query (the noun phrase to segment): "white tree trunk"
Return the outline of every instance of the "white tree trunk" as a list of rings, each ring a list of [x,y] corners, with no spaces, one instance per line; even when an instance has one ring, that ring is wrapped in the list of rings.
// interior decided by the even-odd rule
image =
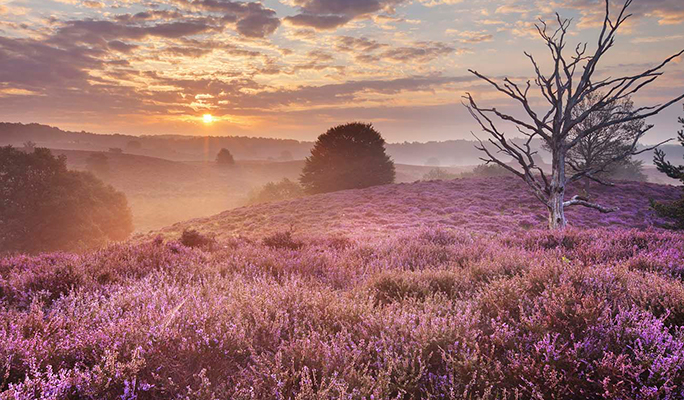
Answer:
[[[565,229],[567,222],[564,213],[564,203],[566,179],[565,170],[565,150],[562,145],[556,144],[553,149],[552,173],[550,185],[550,192],[548,204],[549,214],[549,229]]]

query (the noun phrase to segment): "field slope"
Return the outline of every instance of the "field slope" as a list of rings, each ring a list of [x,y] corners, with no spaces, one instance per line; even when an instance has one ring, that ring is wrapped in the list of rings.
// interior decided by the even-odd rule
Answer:
[[[519,183],[506,179],[478,179],[382,186],[239,209],[177,225],[157,234],[84,254],[51,253],[32,257],[18,255],[0,260],[0,399],[533,399],[680,399],[684,397],[684,235],[651,227],[657,220],[649,213],[647,197],[664,199],[680,194],[674,187],[627,183],[614,188],[587,188],[602,203],[623,208],[616,215],[570,212],[575,227],[559,234],[533,228],[543,225],[544,213]],[[216,241],[194,247],[177,240],[181,231],[189,226],[216,237]],[[282,233],[293,224],[295,234]]]
[[[300,234],[354,234],[381,235],[400,232],[405,229],[421,227],[460,229],[477,232],[500,232],[544,228],[547,223],[546,210],[530,192],[524,182],[510,177],[494,177],[397,184],[311,196],[299,199],[230,210],[215,216],[187,221],[165,228],[162,232],[171,236],[180,234],[184,229],[193,228],[222,237],[239,235],[256,236],[291,229]],[[661,223],[650,209],[649,201],[675,200],[680,194],[680,190],[671,186],[634,182],[619,182],[614,188],[595,184],[570,187],[568,197],[577,194],[586,195],[607,207],[618,207],[619,211],[609,214],[602,214],[597,211],[583,208],[568,208],[567,216],[572,226],[586,228],[646,228]]]

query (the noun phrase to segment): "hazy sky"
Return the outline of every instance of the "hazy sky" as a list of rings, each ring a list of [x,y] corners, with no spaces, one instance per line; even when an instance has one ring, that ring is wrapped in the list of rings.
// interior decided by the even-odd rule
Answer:
[[[538,17],[550,19],[554,10],[574,19],[571,42],[586,41],[594,45],[604,0],[510,0],[272,0],[250,1],[216,0],[118,0],[96,1],[58,0],[0,0],[0,121],[47,123],[71,130],[140,134],[251,135],[311,140],[334,124],[355,120],[373,122],[390,142],[469,138],[473,123],[460,101],[464,91],[471,91],[483,103],[505,108],[510,104],[466,72],[469,67],[496,77],[507,76],[525,81],[532,71],[522,51],[530,51],[542,61],[548,55],[532,27]],[[635,73],[684,48],[684,0],[634,0],[633,17],[603,64],[602,74]],[[666,69],[666,74],[634,100],[638,105],[662,101],[684,92],[684,61],[678,60]],[[647,142],[676,135],[676,116],[684,114],[680,104],[650,121],[656,125]],[[214,122],[204,123],[203,114],[211,114]]]

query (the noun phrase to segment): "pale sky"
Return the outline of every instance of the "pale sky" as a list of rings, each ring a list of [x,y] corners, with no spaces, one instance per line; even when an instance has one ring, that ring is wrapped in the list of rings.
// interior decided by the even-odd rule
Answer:
[[[604,0],[513,0],[273,0],[251,1],[215,0],[118,0],[96,1],[56,0],[0,0],[0,121],[46,123],[69,130],[137,134],[245,135],[313,140],[330,126],[350,121],[373,122],[389,142],[469,139],[476,126],[461,104],[461,95],[470,90],[481,104],[507,109],[514,106],[467,72],[468,67],[498,78],[507,76],[524,83],[532,74],[525,50],[543,61],[549,55],[532,27],[538,18],[552,19],[553,10],[573,19],[571,42],[588,41],[590,49],[595,43]],[[632,19],[618,37],[616,46],[603,61],[601,74],[614,76],[639,72],[684,48],[684,0],[634,0]],[[684,62],[680,59],[665,69],[665,75],[633,99],[638,106],[661,102],[684,93]],[[676,135],[677,116],[684,115],[681,104],[648,121],[656,126],[644,142],[653,142]],[[204,122],[205,113],[214,116],[211,123]]]

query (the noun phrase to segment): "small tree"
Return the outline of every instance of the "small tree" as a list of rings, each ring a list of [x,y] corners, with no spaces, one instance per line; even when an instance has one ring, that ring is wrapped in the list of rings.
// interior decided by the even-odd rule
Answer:
[[[530,60],[535,72],[534,82],[548,106],[546,110],[537,110],[530,99],[531,80],[522,87],[506,77],[501,84],[475,71],[469,71],[521,105],[526,117],[522,118],[502,112],[494,108],[484,108],[478,105],[470,93],[466,93],[466,106],[484,131],[490,135],[488,148],[481,140],[477,148],[488,156],[482,159],[488,163],[495,163],[507,169],[525,181],[531,188],[534,194],[548,209],[550,229],[563,229],[567,223],[564,211],[566,207],[581,206],[592,208],[605,213],[615,210],[591,202],[579,195],[565,201],[566,184],[597,174],[601,170],[595,167],[583,168],[567,176],[566,171],[568,153],[587,137],[599,131],[645,119],[656,114],[684,98],[684,94],[663,104],[634,108],[630,110],[617,110],[616,106],[662,75],[662,68],[684,52],[679,52],[644,72],[629,76],[600,78],[594,77],[602,57],[614,46],[617,31],[631,15],[626,12],[633,0],[627,0],[615,19],[610,16],[610,0],[605,0],[605,16],[594,54],[587,54],[587,44],[580,44],[574,48],[574,53],[568,57],[566,51],[566,37],[571,21],[556,14],[558,29],[550,32],[544,20],[536,29],[550,51],[553,66],[549,75],[545,74],[533,56],[525,53]],[[531,149],[531,143],[539,138],[552,153],[551,176],[547,175],[532,157],[537,153]],[[637,141],[653,126],[645,126],[627,148],[612,157],[612,161],[619,161],[654,148],[637,149]],[[526,138],[521,144],[510,140],[494,123],[495,118],[515,125],[518,131]],[[579,127],[592,115],[605,114],[607,118],[583,130]],[[595,96],[595,100],[582,112],[575,111],[589,96]],[[520,167],[509,165],[493,153],[502,154],[511,157]]]
[[[103,153],[99,152],[97,153],[92,153],[86,160],[86,169],[96,175],[102,177],[107,177],[110,171],[109,160],[107,156]]]
[[[393,183],[395,178],[395,171],[394,164],[390,158],[385,152],[385,142],[381,135],[369,124],[355,122],[337,126],[330,129],[324,134],[319,136],[311,152],[311,156],[307,158],[300,180],[302,185],[308,193],[321,193],[347,189],[362,188],[378,185]]]
[[[35,142],[29,140],[23,143],[23,147],[24,151],[28,153],[32,153],[36,148],[37,146]]]
[[[585,173],[585,178],[607,185],[613,185],[607,178],[616,176],[621,177],[631,170],[638,174],[641,165],[636,161],[632,159],[632,149],[647,130],[643,119],[634,120],[620,124],[609,125],[585,136],[583,133],[592,130],[596,126],[611,120],[614,116],[619,114],[628,115],[634,112],[634,104],[628,96],[593,112],[589,111],[606,94],[595,92],[591,92],[579,103],[572,109],[573,117],[578,118],[589,110],[586,118],[575,126],[568,137],[568,141],[572,141],[579,137],[577,144],[567,150],[566,161],[570,174]]]
[[[659,215],[673,219],[675,222],[672,228],[679,229],[684,229],[684,193],[681,199],[672,203],[656,203],[654,206]],[[654,158],[654,163],[659,171],[666,174],[668,177],[680,180],[684,185],[684,165],[675,166],[665,159],[665,153],[661,150],[657,149]],[[678,132],[678,139],[681,145],[684,146],[684,128]],[[678,122],[684,126],[684,118],[680,117]]]
[[[0,252],[24,252],[33,253],[43,251],[68,250],[80,250],[102,245],[111,240],[123,240],[133,231],[132,218],[125,196],[89,173],[67,170],[65,157],[54,157],[48,149],[40,148],[29,154],[9,146],[0,148]]]
[[[216,163],[220,165],[225,166],[234,165],[235,163],[233,156],[228,149],[224,148],[222,148],[219,152],[216,157]]]

